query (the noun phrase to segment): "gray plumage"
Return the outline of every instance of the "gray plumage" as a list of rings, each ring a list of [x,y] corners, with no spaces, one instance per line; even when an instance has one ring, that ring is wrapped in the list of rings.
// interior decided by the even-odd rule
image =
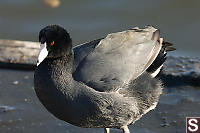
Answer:
[[[146,71],[156,58],[162,46],[162,42],[158,42],[159,38],[159,31],[152,27],[147,27],[143,29],[136,28],[121,32],[109,34],[106,38],[97,40],[74,47],[73,52],[69,52],[71,42],[58,41],[57,45],[62,45],[62,49],[69,53],[60,52],[61,54],[56,56],[56,59],[49,56],[36,68],[34,78],[35,91],[42,104],[54,115],[58,118],[72,124],[81,127],[94,128],[121,128],[127,131],[127,125],[133,123],[137,120],[144,114],[155,107],[162,92],[162,86],[160,81],[154,78]],[[62,30],[65,34],[65,30],[57,26],[50,26],[40,32],[41,36],[44,36],[48,43],[48,38],[45,33],[49,27],[56,30],[54,31],[62,34]],[[49,52],[54,49],[53,46],[49,46]]]
[[[133,80],[135,79],[145,71],[154,60],[158,54],[162,45],[157,42],[159,36],[152,40],[153,33],[157,30],[152,27],[148,27],[145,29],[141,29],[133,28],[133,29],[121,32],[109,34],[106,38],[101,40],[90,53],[86,52],[87,56],[79,62],[79,65],[74,73],[74,78],[78,81],[84,82],[86,84],[99,91],[105,91],[116,90],[121,87],[132,79]],[[86,47],[83,45],[74,48],[75,53],[75,63],[77,56],[79,59],[79,52],[76,48],[82,49],[78,47]],[[93,42],[90,46],[96,45]]]

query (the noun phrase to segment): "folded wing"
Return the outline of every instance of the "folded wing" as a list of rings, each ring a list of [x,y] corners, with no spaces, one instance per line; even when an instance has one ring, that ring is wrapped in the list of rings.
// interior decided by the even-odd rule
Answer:
[[[106,38],[102,39],[98,44],[96,44],[92,51],[90,51],[88,55],[84,56],[84,58],[78,63],[73,75],[76,81],[80,81],[84,83],[98,91],[114,91],[121,87],[125,84],[131,80],[135,79],[139,76],[150,66],[157,56],[161,48],[162,42],[158,43],[160,31],[150,26],[143,29],[135,28],[126,31],[109,34]]]

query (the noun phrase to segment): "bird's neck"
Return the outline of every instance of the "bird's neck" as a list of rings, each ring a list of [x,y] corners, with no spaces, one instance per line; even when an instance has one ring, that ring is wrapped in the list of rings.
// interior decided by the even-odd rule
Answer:
[[[65,74],[63,73],[70,75],[68,76],[72,76],[73,62],[73,54],[71,53],[63,55],[62,55],[56,58],[52,59],[51,66],[52,66],[52,70],[56,71],[57,73],[60,72],[63,74]]]
[[[42,83],[37,83],[41,86],[38,88],[42,88],[44,90],[48,90],[48,91],[42,94],[46,95],[45,93],[47,93],[54,92],[50,95],[53,95],[57,93],[55,92],[60,92],[64,94],[63,96],[64,97],[65,97],[64,95],[70,95],[71,91],[71,90],[73,87],[73,83],[74,81],[72,76],[73,60],[73,55],[71,54],[67,56],[63,56],[56,58],[47,58],[40,64],[36,70],[35,75],[35,77],[36,81],[40,81],[37,79],[41,79],[39,80],[44,83],[40,84]]]
[[[45,107],[58,118],[63,119],[64,116],[66,116],[65,114],[67,111],[68,105],[68,101],[72,100],[71,96],[73,92],[72,88],[73,88],[72,68],[73,60],[73,55],[63,56],[56,58],[48,58],[43,61],[36,69],[35,74],[35,90],[38,97]],[[57,109],[57,110],[54,109],[58,108]]]

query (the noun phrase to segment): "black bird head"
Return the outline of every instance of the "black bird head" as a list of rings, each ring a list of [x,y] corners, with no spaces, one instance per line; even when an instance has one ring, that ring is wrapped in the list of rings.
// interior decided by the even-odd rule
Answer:
[[[72,48],[72,41],[68,32],[63,28],[57,25],[49,25],[42,29],[39,34],[39,42],[41,43],[40,50],[40,54],[38,58],[38,64],[42,62],[46,57],[51,58],[56,58],[61,56],[65,56],[71,54]]]

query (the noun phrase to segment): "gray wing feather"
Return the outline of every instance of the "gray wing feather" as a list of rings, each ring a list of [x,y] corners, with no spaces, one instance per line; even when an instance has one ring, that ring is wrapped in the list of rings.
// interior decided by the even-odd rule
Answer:
[[[101,40],[92,52],[89,53],[79,64],[74,74],[75,79],[84,83],[98,91],[115,91],[131,80],[135,79],[143,73],[155,59],[159,52],[161,47],[161,44],[157,42],[158,36],[153,33],[157,30],[152,27],[147,27],[143,29],[136,28],[129,30],[121,32],[109,34],[106,38]]]
[[[74,71],[75,71],[77,67],[84,58],[93,51],[96,46],[102,39],[98,39],[90,42],[87,42],[83,44],[81,44],[73,48],[74,57],[73,70]]]

